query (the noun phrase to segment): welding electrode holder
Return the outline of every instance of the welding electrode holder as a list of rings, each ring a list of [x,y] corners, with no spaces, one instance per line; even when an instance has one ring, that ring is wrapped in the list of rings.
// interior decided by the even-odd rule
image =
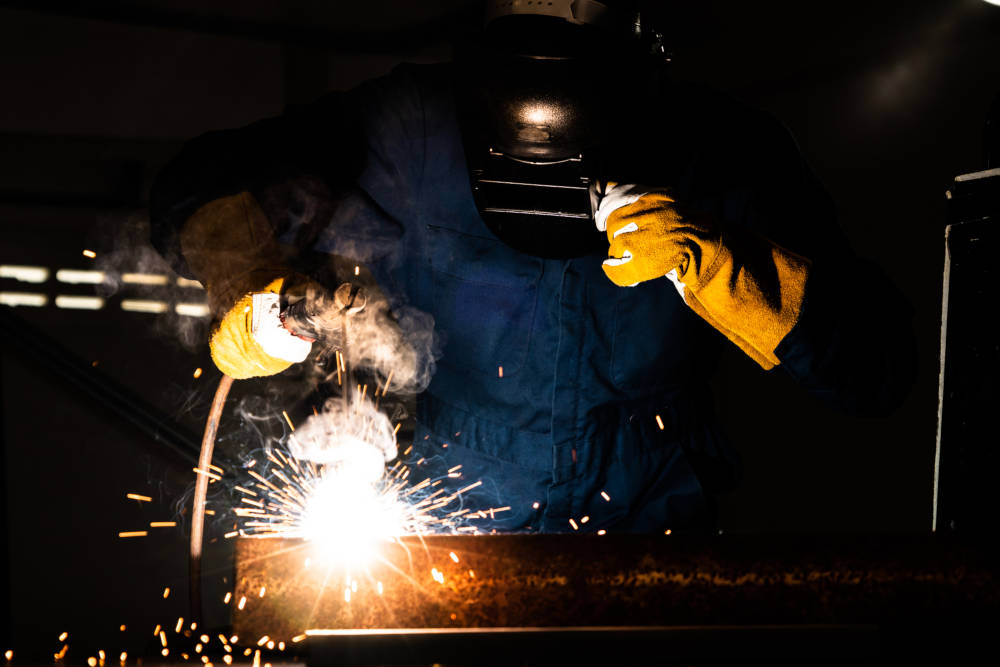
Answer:
[[[281,319],[285,327],[295,335],[311,341],[328,341],[335,336],[340,335],[343,318],[361,312],[367,304],[368,296],[365,288],[349,282],[344,282],[331,294],[318,293],[311,290],[305,295],[296,296],[282,295]]]

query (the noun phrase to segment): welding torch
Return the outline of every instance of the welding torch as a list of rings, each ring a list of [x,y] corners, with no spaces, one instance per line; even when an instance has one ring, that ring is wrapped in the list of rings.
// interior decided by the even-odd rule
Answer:
[[[365,288],[345,281],[331,295],[323,294],[314,289],[309,290],[305,296],[284,295],[280,317],[286,329],[295,335],[312,342],[317,341],[331,343],[339,339],[340,345],[346,345],[346,328],[348,318],[362,311],[367,304],[368,297]]]

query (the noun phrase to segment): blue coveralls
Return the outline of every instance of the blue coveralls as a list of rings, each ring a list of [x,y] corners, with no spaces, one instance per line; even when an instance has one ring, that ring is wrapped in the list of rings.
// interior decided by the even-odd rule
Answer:
[[[639,531],[711,527],[713,521],[712,498],[720,479],[735,480],[739,461],[720,430],[707,383],[725,339],[687,308],[668,279],[654,280],[632,288],[618,288],[601,272],[602,253],[569,260],[545,260],[516,252],[494,237],[479,216],[472,196],[447,66],[405,66],[356,90],[276,120],[195,140],[161,176],[153,195],[154,240],[183,272],[183,260],[171,252],[171,232],[196,206],[218,195],[266,186],[270,180],[296,173],[306,153],[311,164],[337,159],[336,147],[324,138],[300,149],[281,148],[306,138],[335,105],[351,109],[365,156],[350,193],[323,228],[306,235],[294,218],[277,226],[282,242],[293,245],[308,237],[311,250],[347,255],[368,237],[393,238],[391,250],[370,263],[381,286],[395,300],[431,313],[445,345],[435,376],[419,399],[412,463],[456,489],[480,479],[484,483],[464,496],[470,509],[511,508],[478,525],[487,529],[561,531]],[[812,393],[856,412],[880,411],[894,404],[908,383],[903,339],[908,331],[904,306],[881,308],[882,335],[850,329],[858,310],[824,274],[824,266],[853,267],[890,302],[899,296],[853,255],[833,223],[829,202],[799,158],[797,149],[777,124],[760,115],[718,109],[720,96],[691,103],[690,126],[650,144],[649,150],[665,150],[670,167],[650,180],[667,179],[678,197],[712,213],[721,226],[767,235],[816,262],[801,323],[776,350],[784,368]],[[462,478],[447,478],[447,471],[461,464]],[[701,117],[705,107],[720,115],[716,122]],[[665,126],[685,123],[665,112]],[[261,155],[247,152],[247,144],[261,148]]]

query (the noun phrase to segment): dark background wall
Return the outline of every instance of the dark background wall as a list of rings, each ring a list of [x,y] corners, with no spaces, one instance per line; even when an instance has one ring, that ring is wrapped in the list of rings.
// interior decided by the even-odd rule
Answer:
[[[953,176],[982,168],[982,126],[989,103],[1000,91],[1000,8],[978,0],[813,3],[713,1],[665,4],[678,78],[703,80],[768,110],[791,127],[808,159],[838,202],[843,225],[859,253],[878,260],[913,302],[920,353],[919,382],[903,407],[888,419],[850,419],[809,402],[779,373],[764,375],[735,351],[728,354],[716,381],[722,411],[746,460],[746,478],[741,488],[722,501],[724,530],[929,530],[935,434],[945,192]],[[207,130],[238,126],[386,71],[398,61],[442,61],[450,56],[449,36],[475,16],[476,2],[375,0],[364,3],[251,1],[135,0],[128,2],[0,2],[0,264],[89,269],[99,266],[166,271],[126,242],[141,225],[149,180],[185,139]],[[5,337],[2,360],[2,408],[12,620],[17,646],[56,651],[59,631],[74,630],[81,641],[139,650],[153,624],[184,614],[185,551],[182,529],[162,530],[135,542],[116,538],[118,531],[177,516],[174,505],[189,483],[190,463],[50,371]],[[51,303],[58,294],[93,294],[93,287],[61,283],[52,277],[38,285],[0,277],[0,291],[45,293],[49,306],[15,308],[16,315],[54,339],[98,373],[119,383],[192,433],[199,433],[217,377],[203,347],[183,346],[177,337],[200,338],[205,324],[190,318],[122,311],[122,297],[178,299],[177,290],[116,291],[99,311],[61,309]],[[218,587],[225,586],[226,545],[213,545]],[[125,501],[128,491],[149,494],[155,502],[140,506]],[[140,636],[116,636],[120,622],[143,627]],[[263,384],[247,383],[242,392],[263,391]],[[84,247],[99,252],[95,261],[81,255]],[[202,298],[196,290],[183,293],[182,301]]]

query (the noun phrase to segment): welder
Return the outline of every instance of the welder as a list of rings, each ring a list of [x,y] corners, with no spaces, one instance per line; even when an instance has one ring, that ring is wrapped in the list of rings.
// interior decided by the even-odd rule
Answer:
[[[663,36],[637,2],[491,0],[484,33],[448,65],[400,66],[387,75],[244,128],[207,134],[191,141],[158,177],[152,193],[153,241],[179,272],[204,283],[215,318],[209,344],[218,369],[236,378],[276,375],[307,356],[310,345],[289,333],[265,339],[252,335],[253,295],[288,292],[317,281],[306,258],[320,252],[362,261],[391,301],[430,312],[443,344],[436,374],[418,400],[411,462],[420,461],[423,473],[457,485],[483,480],[463,501],[470,510],[510,506],[485,524],[488,529],[512,531],[710,530],[715,523],[715,496],[736,485],[740,461],[719,427],[709,386],[722,346],[734,344],[767,372],[788,373],[807,393],[850,414],[883,415],[898,406],[913,379],[914,355],[909,306],[876,265],[856,256],[836,223],[832,203],[780,123],[723,95],[667,76]],[[780,404],[761,419],[782,419]],[[461,464],[460,481],[446,474]]]

